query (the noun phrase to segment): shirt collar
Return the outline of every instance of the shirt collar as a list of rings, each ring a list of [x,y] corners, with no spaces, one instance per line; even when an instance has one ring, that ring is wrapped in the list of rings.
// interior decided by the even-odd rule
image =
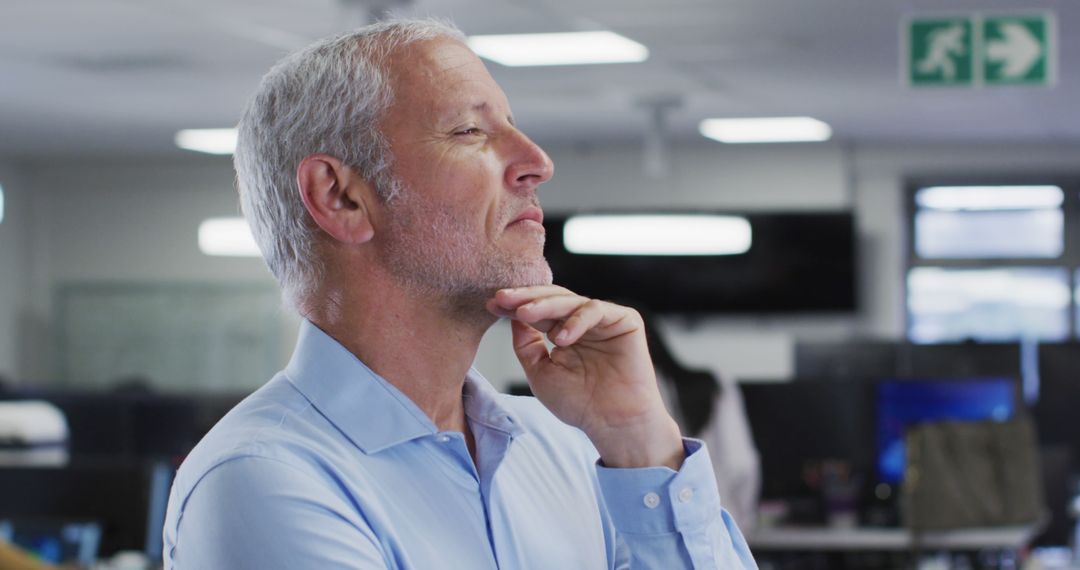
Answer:
[[[486,427],[506,433],[512,438],[524,433],[523,424],[515,414],[501,404],[500,400],[502,395],[477,371],[473,368],[466,373],[463,395],[466,416],[475,424],[480,424]]]
[[[365,453],[372,454],[414,439],[438,433],[438,429],[428,416],[397,388],[374,372],[343,346],[307,319],[301,323],[297,345],[285,372],[290,381],[313,406]],[[514,436],[522,432],[521,422],[498,403],[499,393],[476,370],[470,369],[465,378],[464,399],[467,415],[471,420]]]

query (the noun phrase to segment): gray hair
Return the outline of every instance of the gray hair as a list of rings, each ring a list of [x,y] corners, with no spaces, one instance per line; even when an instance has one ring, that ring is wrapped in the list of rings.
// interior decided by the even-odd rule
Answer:
[[[297,308],[318,288],[325,276],[325,268],[316,251],[319,230],[300,198],[296,179],[298,164],[306,157],[320,152],[336,157],[373,185],[380,199],[389,203],[397,193],[400,185],[390,169],[393,159],[378,124],[395,97],[386,71],[387,58],[397,50],[414,42],[446,37],[464,41],[464,35],[451,24],[435,20],[394,20],[377,23],[320,41],[290,55],[275,65],[264,77],[243,113],[238,126],[238,141],[234,159],[241,206],[267,265],[282,287],[286,299]]]

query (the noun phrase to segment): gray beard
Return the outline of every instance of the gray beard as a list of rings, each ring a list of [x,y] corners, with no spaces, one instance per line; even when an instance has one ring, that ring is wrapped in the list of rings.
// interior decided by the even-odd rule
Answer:
[[[483,305],[497,290],[510,287],[551,284],[552,273],[546,260],[540,254],[534,257],[514,256],[495,248],[480,235],[466,235],[461,231],[470,224],[443,211],[427,212],[420,218],[413,193],[407,190],[397,196],[391,209],[389,226],[380,249],[381,261],[405,288],[425,298],[440,300],[453,313],[463,315],[488,314]],[[538,247],[542,249],[544,236],[537,233]]]

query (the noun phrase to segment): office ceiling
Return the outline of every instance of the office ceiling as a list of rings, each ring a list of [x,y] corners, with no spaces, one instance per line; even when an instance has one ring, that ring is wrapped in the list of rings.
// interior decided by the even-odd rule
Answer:
[[[509,69],[489,62],[490,70],[508,93],[521,126],[538,140],[547,144],[637,141],[653,130],[642,102],[669,99],[680,103],[668,113],[667,133],[675,140],[699,140],[695,126],[704,117],[809,115],[831,123],[836,141],[859,143],[988,142],[1080,143],[1080,2],[1042,0],[602,0],[416,0],[396,10],[408,14],[450,17],[468,34],[611,29],[649,46],[651,58],[640,64]],[[5,0],[0,6],[0,158],[84,155],[181,154],[172,144],[173,133],[179,128],[231,126],[260,77],[282,54],[311,40],[364,23],[371,7],[350,0]],[[909,89],[900,82],[900,29],[905,17],[919,15],[1047,9],[1056,13],[1059,33],[1058,81],[1052,88]]]

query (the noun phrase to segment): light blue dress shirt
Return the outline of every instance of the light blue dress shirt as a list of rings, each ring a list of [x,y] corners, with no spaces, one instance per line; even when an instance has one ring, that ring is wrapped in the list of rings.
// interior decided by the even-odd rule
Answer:
[[[614,568],[757,568],[741,534],[721,504],[707,451],[697,440],[684,440],[688,456],[679,472],[666,468],[616,469],[599,466],[597,452],[581,431],[560,422],[535,399],[498,394],[475,370],[467,375],[463,396],[466,414],[476,442],[477,462],[473,463],[461,432],[441,432],[413,402],[313,324],[304,321],[296,351],[286,369],[228,413],[195,448],[179,469],[172,489],[164,533],[164,568],[188,570],[242,569],[579,570]]]

